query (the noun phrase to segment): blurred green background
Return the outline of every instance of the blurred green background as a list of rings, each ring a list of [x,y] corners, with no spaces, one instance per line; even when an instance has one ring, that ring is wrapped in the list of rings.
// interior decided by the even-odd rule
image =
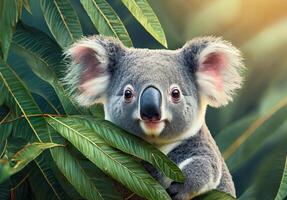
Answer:
[[[287,12],[287,0],[267,0],[150,0],[149,2],[160,20],[167,38],[169,49],[179,48],[187,41],[195,37],[207,35],[219,36],[231,42],[243,52],[246,68],[244,85],[232,103],[223,108],[215,109],[208,108],[207,117],[207,123],[221,150],[231,172],[236,186],[238,196],[242,199],[274,199],[278,190],[284,167],[287,151]],[[108,0],[124,23],[132,39],[134,46],[140,48],[164,48],[152,37],[145,30],[134,18],[122,4],[120,0]],[[32,90],[36,92],[38,88],[47,88],[44,95],[51,98],[52,102],[58,99],[52,99],[55,95],[50,87],[31,73],[27,73],[27,67],[24,74],[22,66],[26,65],[23,60],[10,53],[8,61]],[[23,10],[22,22],[43,31],[52,37],[43,17],[39,4],[36,0],[31,4],[33,16]],[[78,13],[84,34],[89,35],[98,33],[82,7],[79,1],[71,0]],[[34,83],[36,79],[38,84]]]

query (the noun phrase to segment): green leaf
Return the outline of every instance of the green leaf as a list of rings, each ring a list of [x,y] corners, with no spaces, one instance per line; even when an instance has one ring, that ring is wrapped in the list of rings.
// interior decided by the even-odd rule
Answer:
[[[89,108],[89,109],[91,113],[94,117],[104,119],[105,117],[104,108],[102,104],[96,104],[92,106]]]
[[[48,99],[45,95],[40,93],[41,92],[32,92],[32,94],[35,99],[36,96],[38,100],[40,97],[41,104],[42,102],[45,106],[45,110],[44,108],[45,111],[42,110],[44,109],[41,109],[42,111],[43,112],[60,115],[60,112],[50,100],[51,99]]]
[[[62,48],[64,48],[70,45],[75,41],[81,37],[83,35],[80,23],[77,15],[72,6],[68,0],[41,0],[40,2],[41,8],[47,24],[51,32],[58,43]]]
[[[116,189],[115,185],[115,181],[113,180],[105,174],[95,165],[92,162],[85,158],[84,159],[82,158],[83,159],[78,159],[79,162],[82,167],[96,186],[104,198],[112,200],[118,200],[122,199],[119,193]]]
[[[126,29],[122,22],[111,6],[105,1],[107,0],[81,0],[81,3],[89,16],[91,20],[97,29],[99,33],[108,36],[112,36],[120,39],[125,45],[129,47],[133,46],[132,42]]]
[[[34,199],[34,195],[33,193],[28,179],[27,176],[24,176],[24,178],[18,184],[20,185],[15,185],[15,189],[14,187],[11,188],[10,195],[11,196],[15,199]],[[22,177],[23,175],[24,175],[23,173]]]
[[[64,145],[52,143],[33,143],[31,144],[27,144],[24,148],[19,151],[13,156],[12,161],[17,163],[12,167],[15,168],[22,168],[28,164],[29,162],[33,160],[45,150],[50,148],[62,146]]]
[[[5,100],[3,95],[0,94],[0,106],[2,106],[3,105]],[[1,88],[0,87],[0,89],[1,89]]]
[[[154,165],[159,169],[168,177],[179,182],[183,182],[185,177],[182,172],[175,163],[171,161],[168,157],[152,145],[137,137],[131,134],[116,126],[110,122],[103,120],[98,120],[94,118],[86,116],[85,117],[79,116],[81,117],[72,117],[77,118],[76,122],[81,123],[86,125],[92,129],[104,139],[106,143],[126,153],[131,154]]]
[[[3,105],[5,100],[4,96],[0,93],[0,106],[2,106]],[[1,88],[0,87],[0,89],[1,89]]]
[[[29,185],[28,181],[29,173],[31,172],[30,168],[31,164],[28,164],[30,165],[26,167],[19,172],[10,177],[9,180],[5,181],[8,182],[10,185],[9,196],[11,196],[15,199],[33,199],[33,195],[34,196]]]
[[[35,74],[45,81],[49,82],[54,89],[62,104],[66,113],[69,114],[74,113],[85,113],[76,106],[67,93],[64,89],[62,85],[59,81],[57,76],[54,70],[64,69],[64,67],[62,62],[61,51],[58,45],[53,42],[50,38],[43,33],[39,31],[32,29],[25,28],[18,26],[13,38],[12,47],[13,52],[20,56],[24,58],[31,68]]]
[[[75,119],[69,118],[65,119],[61,118],[56,118],[49,116],[51,117],[46,119],[50,125],[64,137],[69,141],[81,152],[90,160],[96,165],[103,171],[111,176],[128,188],[143,197],[150,199],[159,200],[163,200],[170,199],[169,195],[166,192],[144,169],[143,166],[131,157],[109,146],[89,128],[82,124],[77,122]]]
[[[67,179],[75,188],[82,196],[83,198],[91,200],[93,199],[96,200],[102,200],[107,199],[107,200],[111,199],[108,193],[104,194],[101,194],[99,190],[93,182],[86,173],[82,167],[76,159],[71,156],[69,152],[65,149],[53,149],[52,152],[53,159],[54,159],[58,167],[63,174]]]
[[[10,176],[20,171],[21,170],[28,164],[37,157],[46,149],[58,146],[60,146],[59,144],[51,143],[31,143],[33,144],[28,144],[14,155],[11,160],[13,162],[13,166],[10,165],[8,160],[1,160],[2,165],[1,168],[0,182],[2,182],[5,180]]]
[[[29,32],[20,26],[18,26],[13,38],[13,40],[11,48],[13,52],[20,56],[24,58],[35,74],[42,79],[52,84],[57,78],[53,70],[52,66],[50,66],[48,62],[53,62],[52,58],[53,59],[57,58],[57,46],[53,45],[48,45],[44,42],[42,43],[38,42],[43,38],[36,32]],[[43,40],[46,41],[44,37]],[[45,49],[43,47],[45,44]]]
[[[284,170],[282,177],[282,178],[279,188],[278,192],[275,198],[275,200],[284,200],[287,196],[287,156],[286,159]]]
[[[23,148],[25,148],[23,147],[29,143],[27,139],[25,138],[17,137],[17,135],[10,135],[12,136],[8,138],[7,152],[6,156],[7,154],[7,159],[10,160],[12,159],[13,155],[14,155]],[[17,126],[15,122],[17,121],[13,122],[9,122],[13,124],[13,126]],[[14,130],[14,127],[13,128]]]
[[[10,200],[10,186],[11,188],[9,181],[4,181],[6,182],[0,183],[0,199],[3,200]]]
[[[256,198],[254,196],[254,188],[255,187],[251,186],[249,187],[245,190],[243,194],[242,193],[238,199],[241,200],[256,200]]]
[[[28,118],[27,114],[28,115],[37,115],[42,114],[40,110],[27,88],[21,80],[9,65],[7,65],[4,61],[0,59],[0,87],[3,83],[4,86],[2,91],[6,98],[11,108],[17,107],[20,109],[32,130],[36,139],[39,141],[49,141],[49,134],[47,129],[47,125],[43,117],[32,118]]]
[[[32,14],[30,3],[30,0],[23,0],[23,4],[26,10],[31,14]]]
[[[10,111],[0,123],[0,159],[1,159],[5,152],[7,143],[7,137],[11,134],[12,130],[12,124],[10,123],[2,123],[4,122],[11,119],[11,113]]]
[[[33,164],[32,162],[32,167],[31,172],[29,176],[29,182],[33,183],[31,186],[36,197],[36,199],[50,200],[55,199],[59,200],[64,199],[70,199],[63,189],[61,185],[59,183],[53,171],[50,166],[52,164],[48,163],[53,161],[51,157],[50,156],[49,152],[46,151],[34,160]]]
[[[208,192],[207,192],[198,196],[193,198],[195,200],[234,200],[237,199],[233,197],[226,193],[220,191],[214,190],[213,190]]]
[[[12,39],[13,30],[15,27],[19,17],[18,14],[18,5],[17,0],[1,0],[0,3],[0,45],[3,55],[2,55],[4,60],[7,60],[9,48],[10,48],[10,44]]]
[[[7,147],[7,140],[5,140],[1,143],[0,144],[0,159],[4,157],[5,155],[5,154]]]
[[[160,43],[165,47],[167,48],[168,47],[166,39],[165,34],[158,19],[156,15],[146,0],[122,0],[123,4],[127,7],[132,14],[147,31]]]
[[[21,18],[22,14],[23,0],[17,0],[17,4],[18,18]]]

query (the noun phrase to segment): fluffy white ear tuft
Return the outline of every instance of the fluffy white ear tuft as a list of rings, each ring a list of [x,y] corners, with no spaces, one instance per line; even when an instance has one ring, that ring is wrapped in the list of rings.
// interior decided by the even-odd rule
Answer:
[[[237,49],[229,43],[219,38],[213,38],[210,37],[200,40],[205,41],[205,44],[201,51],[198,52],[197,56],[197,63],[198,65],[195,74],[197,82],[201,95],[206,96],[207,101],[210,106],[217,107],[228,104],[229,101],[232,101],[232,97],[236,90],[240,88],[242,83],[241,71],[244,69],[241,54],[238,49]]]
[[[68,69],[66,75],[63,79],[64,84],[68,86],[68,91],[80,105],[84,106],[88,106],[97,103],[103,102],[104,97],[110,80],[110,75],[108,71],[109,63],[109,56],[107,51],[105,47],[101,41],[101,38],[97,37],[90,37],[88,38],[84,38],[80,40],[71,46],[65,53],[66,57],[68,61]]]

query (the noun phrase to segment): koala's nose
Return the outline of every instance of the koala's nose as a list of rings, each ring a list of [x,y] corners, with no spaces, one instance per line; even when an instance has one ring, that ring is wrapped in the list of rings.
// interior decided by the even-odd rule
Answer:
[[[152,86],[145,88],[141,95],[140,102],[140,115],[143,120],[156,121],[160,120],[161,118],[161,105],[162,99],[160,91],[156,88]]]

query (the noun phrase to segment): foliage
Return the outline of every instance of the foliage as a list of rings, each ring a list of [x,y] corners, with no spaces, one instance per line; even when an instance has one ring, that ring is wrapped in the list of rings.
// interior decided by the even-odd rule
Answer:
[[[234,200],[235,198],[229,195],[219,191],[213,190],[210,191],[205,193],[204,193],[194,198],[196,200]]]
[[[18,172],[21,170],[38,156],[46,149],[58,146],[60,146],[60,145],[52,143],[31,143],[33,144],[28,144],[21,149],[12,156],[11,159],[7,160],[1,160],[2,164],[1,165],[1,171],[0,182],[6,181],[5,180],[5,179]],[[8,162],[11,161],[11,163]]]
[[[282,178],[278,192],[275,199],[276,200],[284,199],[287,195],[287,171],[286,173],[287,169],[287,158],[286,158],[284,170]]]
[[[79,108],[67,94],[60,80],[64,67],[62,53],[64,49],[83,35],[98,33],[119,38],[127,46],[139,45],[139,41],[148,41],[147,45],[167,47],[166,37],[158,18],[146,0],[124,0],[120,2],[104,0],[39,0],[2,0],[0,4],[0,146],[0,199],[83,199],[123,199],[114,186],[114,179],[139,196],[149,199],[170,199],[165,190],[145,171],[139,161],[143,160],[150,163],[171,179],[183,182],[184,177],[180,169],[163,154],[151,145],[104,120],[102,105],[96,105],[89,109]],[[283,67],[276,67],[277,78],[269,77],[270,71],[264,68],[257,79],[258,65],[265,65],[264,61],[254,59],[263,56],[268,52],[278,50],[286,35],[286,18],[273,25],[255,33],[253,38],[242,44],[242,50],[248,55],[255,55],[248,70],[246,86],[232,105],[218,111],[209,110],[207,121],[211,129],[219,132],[216,136],[216,140],[233,175],[238,193],[239,199],[286,199],[286,178],[287,126],[286,116],[287,106],[286,74],[287,70]],[[193,27],[199,26],[203,19],[206,23],[203,27],[193,30],[192,35],[205,30],[216,31],[215,23],[227,23],[228,12],[222,12],[227,1],[218,0],[200,7],[199,12],[192,12],[190,23]],[[196,198],[199,199],[234,199],[218,191],[211,191]],[[207,23],[205,18],[209,14],[220,17],[214,18],[214,23]],[[234,12],[239,4],[228,1]],[[275,54],[273,60],[282,58],[281,54]],[[283,65],[281,62],[270,62],[270,64]],[[263,81],[271,83],[267,86],[262,86]],[[259,92],[256,98],[252,98],[255,91]],[[279,39],[275,43],[270,35]],[[152,1],[155,8],[159,1]],[[159,5],[170,4],[173,10],[173,4],[167,2]],[[135,33],[133,29],[143,27]],[[168,37],[172,35],[167,27]],[[273,186],[267,184],[268,180]]]

